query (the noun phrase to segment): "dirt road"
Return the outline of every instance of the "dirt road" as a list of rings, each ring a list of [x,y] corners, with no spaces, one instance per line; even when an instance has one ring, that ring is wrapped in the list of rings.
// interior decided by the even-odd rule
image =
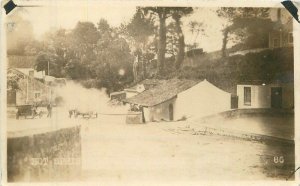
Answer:
[[[284,180],[294,168],[294,146],[285,144],[267,144],[221,136],[213,135],[194,135],[185,131],[185,128],[191,128],[186,121],[180,122],[167,122],[151,123],[136,125],[131,125],[125,124],[125,116],[100,116],[96,119],[71,119],[54,115],[53,119],[18,120],[12,119],[8,120],[8,132],[20,134],[26,131],[32,131],[42,128],[49,127],[54,129],[60,127],[65,127],[73,125],[82,125],[82,176],[77,180],[82,181],[145,181],[154,180],[160,182],[165,182],[219,180]]]
[[[173,124],[169,122],[140,125],[127,125],[121,122],[115,122],[109,123],[108,120],[102,117],[102,122],[91,121],[87,125],[83,126],[82,141],[83,152],[82,156],[83,164],[83,180],[130,181],[140,180],[143,181],[154,179],[161,182],[180,181],[223,180],[270,180],[285,179],[289,173],[293,170],[294,152],[294,147],[280,144],[266,144],[219,136],[193,135],[173,129],[180,125],[184,130],[185,122]],[[276,159],[281,158],[279,163]],[[281,161],[283,156],[284,162]]]

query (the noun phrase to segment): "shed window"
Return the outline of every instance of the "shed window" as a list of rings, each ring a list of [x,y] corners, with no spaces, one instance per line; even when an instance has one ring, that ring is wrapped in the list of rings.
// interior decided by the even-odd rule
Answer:
[[[249,105],[250,107],[251,103],[251,87],[244,87],[244,105]]]

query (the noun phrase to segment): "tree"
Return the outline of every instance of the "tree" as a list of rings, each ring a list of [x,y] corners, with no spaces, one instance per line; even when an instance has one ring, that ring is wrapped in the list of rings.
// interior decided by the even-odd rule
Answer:
[[[126,39],[131,43],[131,47],[135,52],[134,56],[135,54],[136,56],[139,52],[139,61],[141,61],[141,65],[142,67],[140,71],[140,73],[143,79],[146,78],[147,74],[147,65],[154,56],[150,54],[154,52],[150,49],[154,47],[155,47],[152,39],[154,38],[156,28],[154,24],[153,16],[146,16],[141,9],[142,8],[137,8],[135,13],[133,17],[127,25],[122,25],[120,29],[121,30],[121,34],[125,35]]]
[[[228,23],[223,30],[223,39],[222,52],[223,56],[226,56],[226,48],[229,40],[241,40],[240,38],[249,36],[255,34],[248,24],[251,23],[253,27],[253,20],[258,21],[262,20],[267,22],[271,22],[267,19],[269,15],[269,9],[267,8],[237,8],[227,7],[223,7],[217,10],[217,12],[218,16],[226,19]],[[249,43],[245,43],[246,46]],[[230,36],[230,35],[234,35],[235,36]],[[248,41],[250,41],[249,38]]]
[[[192,33],[194,42],[190,47],[192,47],[189,49],[194,49],[198,47],[198,43],[196,42],[200,34],[203,35],[204,35],[204,30],[205,24],[204,26],[203,22],[191,21],[188,26],[189,26],[189,31]]]
[[[130,49],[127,41],[119,36],[116,28],[111,27],[106,20],[102,19],[99,22],[97,28],[92,22],[78,22],[75,28],[70,30],[64,30],[62,29],[54,32],[50,32],[45,35],[43,49],[38,55],[35,66],[38,71],[45,70],[47,74],[57,77],[63,77],[70,78],[79,82],[89,88],[93,87],[98,88],[105,88],[108,92],[122,89],[124,86],[132,81],[132,74],[131,63],[133,59],[130,53]],[[49,74],[48,71],[48,64],[49,66]]]
[[[60,30],[49,32],[45,34],[43,42],[43,46],[42,46],[40,51],[37,56],[37,58],[35,64],[35,69],[38,71],[45,71],[47,75],[50,75],[56,77],[64,77],[66,76],[65,71],[65,67],[68,61],[70,52],[70,46],[71,44],[67,42],[69,36],[64,29],[60,29]],[[48,66],[49,68],[49,73],[48,70]]]
[[[102,37],[99,41],[97,45],[97,53],[96,60],[91,65],[92,73],[96,73],[96,78],[99,82],[101,87],[106,87],[110,91],[115,91],[124,88],[124,85],[131,83],[133,79],[132,72],[132,66],[133,56],[131,56],[129,46],[125,39],[116,36],[112,38],[106,37]]]
[[[178,39],[178,51],[175,62],[176,68],[176,69],[180,68],[182,63],[184,59],[185,49],[184,35],[181,28],[181,18],[190,14],[193,12],[193,8],[189,7],[175,7],[171,9],[172,18],[173,18],[175,22],[175,26]]]
[[[270,32],[271,32],[273,28],[275,23],[272,22],[271,19],[259,18],[253,17],[249,17],[251,18],[236,18],[232,26],[232,34],[233,32],[236,36],[237,41],[242,41],[244,42],[239,42],[233,47],[237,50],[244,50],[256,48],[264,48],[268,47],[269,42],[269,38],[268,36]]]
[[[159,21],[159,34],[157,57],[157,73],[161,75],[162,74],[164,74],[165,63],[166,43],[166,19],[172,16],[172,8],[168,7],[140,7],[140,8],[144,13],[145,15],[149,14],[157,16],[157,17]]]

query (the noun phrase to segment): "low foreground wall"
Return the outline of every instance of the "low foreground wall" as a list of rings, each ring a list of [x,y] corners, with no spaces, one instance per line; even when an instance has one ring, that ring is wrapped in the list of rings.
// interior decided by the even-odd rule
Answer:
[[[21,137],[8,137],[7,142],[7,170],[8,182],[16,182],[21,181],[21,182],[44,181],[63,181],[74,180],[80,176],[81,168],[81,146],[80,125],[75,127],[62,129],[45,133]]]

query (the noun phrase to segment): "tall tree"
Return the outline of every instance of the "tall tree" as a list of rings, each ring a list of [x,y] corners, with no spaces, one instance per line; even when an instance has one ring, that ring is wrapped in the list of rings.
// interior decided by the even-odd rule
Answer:
[[[151,50],[154,46],[153,40],[155,33],[156,28],[154,24],[153,16],[149,15],[150,16],[146,16],[140,8],[137,8],[135,13],[133,17],[127,25],[122,25],[121,28],[121,33],[130,41],[131,45],[131,46],[135,52],[135,54],[139,53],[139,56],[142,68],[140,73],[143,79],[146,78],[147,74],[147,65],[152,58],[154,58],[150,55],[148,54],[153,53]]]
[[[45,71],[47,75],[49,75],[57,77],[63,77],[65,74],[64,69],[67,62],[67,57],[68,51],[70,47],[67,43],[67,37],[66,30],[62,29],[58,30],[49,32],[44,35],[42,48],[39,52],[35,63],[35,69],[38,71]]]
[[[191,21],[188,26],[189,26],[189,30],[191,33],[193,37],[193,44],[189,47],[192,47],[189,49],[193,49],[197,48],[198,42],[197,44],[197,40],[200,34],[201,35],[206,35],[204,34],[205,28],[205,26],[203,22]]]
[[[190,14],[193,12],[193,8],[189,7],[175,7],[171,9],[172,17],[174,19],[176,28],[176,31],[178,39],[178,51],[175,62],[176,69],[179,69],[184,59],[185,50],[185,46],[184,35],[181,28],[181,18]]]
[[[160,75],[164,73],[165,69],[165,63],[166,43],[166,38],[167,40],[166,33],[166,19],[172,16],[172,8],[168,7],[140,7],[146,15],[148,14],[152,14],[157,16],[159,21],[159,38],[158,43],[157,64],[157,71]]]

